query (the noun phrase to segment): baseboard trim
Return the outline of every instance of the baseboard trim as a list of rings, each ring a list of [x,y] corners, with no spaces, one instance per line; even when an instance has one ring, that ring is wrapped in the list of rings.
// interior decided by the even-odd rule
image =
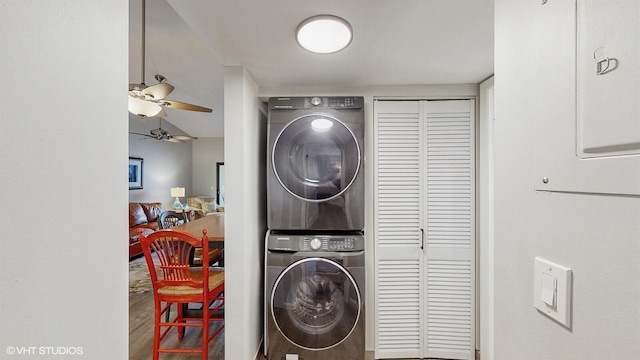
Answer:
[[[254,359],[257,360],[264,360],[265,358],[263,355],[262,347],[264,343],[264,338],[263,338],[258,349]],[[365,351],[365,360],[375,360],[375,352],[373,351]]]

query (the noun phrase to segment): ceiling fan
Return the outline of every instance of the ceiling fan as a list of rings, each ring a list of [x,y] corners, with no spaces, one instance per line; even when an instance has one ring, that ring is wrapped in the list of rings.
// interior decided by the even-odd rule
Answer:
[[[165,117],[168,116],[162,107],[177,109],[204,112],[212,112],[212,109],[187,103],[171,100],[165,98],[173,91],[174,87],[166,82],[166,78],[161,75],[155,75],[155,79],[160,83],[148,87],[145,83],[145,36],[146,0],[142,0],[142,65],[141,69],[142,79],[141,83],[137,84],[130,84],[128,93],[129,97],[129,103],[128,108],[130,112],[141,117],[150,117],[154,116]]]
[[[150,134],[144,134],[140,133],[130,132],[130,134],[143,136],[151,138],[158,140],[162,140],[177,143],[184,143],[185,141],[198,139],[199,138],[185,135],[171,135],[168,131],[161,128],[162,117],[160,119],[159,128],[150,130]]]

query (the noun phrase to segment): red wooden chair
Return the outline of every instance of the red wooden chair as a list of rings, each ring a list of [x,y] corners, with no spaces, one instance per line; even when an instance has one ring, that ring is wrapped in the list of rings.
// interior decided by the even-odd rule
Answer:
[[[208,344],[224,329],[224,318],[219,316],[219,311],[224,307],[224,299],[221,294],[224,290],[224,271],[207,267],[190,267],[190,256],[193,256],[192,248],[202,248],[203,264],[209,264],[208,239],[204,228],[201,240],[188,233],[175,230],[159,230],[146,236],[140,232],[140,241],[145,258],[148,265],[153,287],[155,307],[153,360],[159,360],[159,353],[201,353],[203,360],[208,358]],[[202,327],[202,345],[200,349],[192,348],[160,348],[161,342],[173,327],[177,329],[179,342],[183,339],[186,327]],[[195,317],[186,315],[187,307],[181,305],[190,303],[202,303],[201,316]],[[177,316],[172,320],[166,320],[162,323],[162,314],[167,313],[173,303],[177,304]],[[209,336],[210,324],[213,320],[223,323]],[[161,277],[157,273],[152,252],[154,252],[161,270]]]

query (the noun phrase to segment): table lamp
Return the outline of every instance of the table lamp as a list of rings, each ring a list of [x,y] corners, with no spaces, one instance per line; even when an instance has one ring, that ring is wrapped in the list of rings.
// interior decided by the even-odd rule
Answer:
[[[175,197],[175,200],[173,204],[173,208],[177,210],[182,210],[182,205],[180,202],[179,197],[184,197],[185,195],[185,188],[177,187],[173,188],[171,188],[171,197]]]

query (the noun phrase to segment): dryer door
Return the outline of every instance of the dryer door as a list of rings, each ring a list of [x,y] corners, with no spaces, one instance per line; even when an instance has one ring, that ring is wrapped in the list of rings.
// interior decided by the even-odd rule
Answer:
[[[342,122],[328,114],[310,114],[299,117],[287,124],[276,138],[271,156],[273,169],[276,177],[285,190],[294,196],[305,201],[316,202],[328,201],[337,197],[344,193],[355,180],[361,165],[361,152],[356,138],[352,131]]]
[[[361,314],[361,295],[353,278],[346,269],[339,264],[331,260],[323,258],[307,258],[298,261],[286,268],[277,279],[271,293],[270,305],[274,323],[285,338],[300,347],[309,350],[323,350],[336,346],[346,339],[353,331]]]

